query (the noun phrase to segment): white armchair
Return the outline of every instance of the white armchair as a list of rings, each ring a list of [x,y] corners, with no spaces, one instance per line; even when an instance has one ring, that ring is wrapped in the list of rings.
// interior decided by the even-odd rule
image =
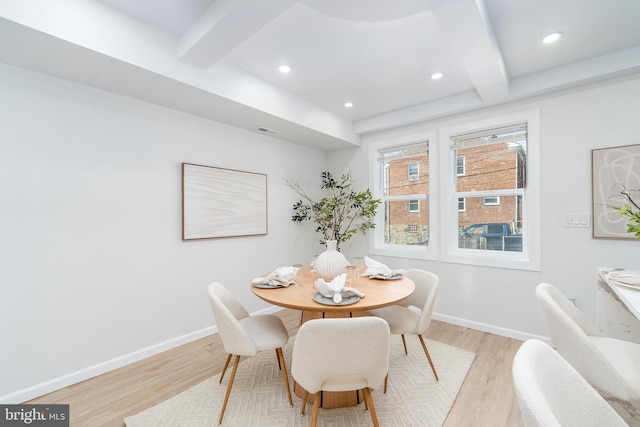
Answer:
[[[605,337],[567,297],[555,287],[547,283],[541,283],[536,289],[536,296],[545,328],[554,347],[609,403],[625,420],[629,425],[640,426],[640,345],[631,342]]]
[[[322,391],[336,392],[340,391],[363,390],[366,405],[370,412],[375,427],[379,426],[370,391],[380,386],[388,373],[390,332],[387,323],[377,317],[358,317],[356,318],[337,318],[309,320],[300,327],[294,342],[291,371],[294,379],[305,391],[301,413],[304,415],[309,393],[316,394],[313,409],[311,426],[315,427],[319,410]]]
[[[394,305],[373,310],[369,310],[369,314],[384,319],[389,325],[392,334],[401,335],[405,352],[407,355],[407,348],[405,338],[405,334],[412,334],[417,335],[421,343],[426,356],[437,382],[439,379],[436,370],[424,340],[422,334],[426,332],[430,324],[434,304],[439,283],[439,278],[436,274],[426,271],[418,269],[408,269],[404,275],[414,282],[416,289],[410,296]]]
[[[212,282],[208,288],[208,296],[221,340],[228,355],[219,382],[221,383],[232,356],[236,356],[221,412],[219,416],[218,425],[221,425],[241,356],[253,356],[262,351],[275,350],[279,366],[282,371],[285,386],[288,396],[290,407],[293,405],[286,366],[281,348],[289,341],[288,331],[279,317],[272,315],[261,315],[251,316],[223,285],[217,282]]]
[[[523,418],[527,427],[626,427],[627,425],[614,409],[607,403],[567,361],[548,345],[538,340],[527,340],[518,351],[513,361],[513,380]]]

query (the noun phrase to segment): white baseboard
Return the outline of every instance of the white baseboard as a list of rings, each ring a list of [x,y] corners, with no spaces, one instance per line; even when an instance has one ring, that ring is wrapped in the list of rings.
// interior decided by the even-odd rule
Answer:
[[[141,360],[210,335],[217,333],[217,329],[214,325],[206,328],[174,338],[165,341],[121,356],[89,367],[18,391],[4,396],[0,396],[0,404],[19,404],[83,381]]]
[[[544,336],[526,333],[521,331],[498,327],[494,325],[486,324],[446,315],[442,315],[437,313],[432,313],[432,319],[461,326],[510,338],[523,341],[530,339],[537,339],[547,343],[547,344],[551,344],[549,338]]]

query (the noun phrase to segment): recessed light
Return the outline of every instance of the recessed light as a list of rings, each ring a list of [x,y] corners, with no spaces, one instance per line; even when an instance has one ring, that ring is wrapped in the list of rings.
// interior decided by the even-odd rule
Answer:
[[[345,102],[344,106],[347,108],[352,108],[354,104],[351,102]]]
[[[443,73],[441,72],[436,72],[431,75],[431,79],[436,80],[441,79],[443,77]]]
[[[549,34],[542,39],[543,44],[550,44],[555,42],[559,40],[563,33],[558,31],[559,32],[554,32],[550,34]]]
[[[285,74],[290,72],[291,70],[289,66],[287,65],[280,65],[278,69],[280,72]]]

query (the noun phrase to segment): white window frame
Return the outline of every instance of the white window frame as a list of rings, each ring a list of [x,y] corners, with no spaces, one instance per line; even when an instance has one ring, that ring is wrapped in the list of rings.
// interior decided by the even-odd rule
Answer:
[[[411,213],[419,213],[420,211],[420,200],[418,199],[410,199],[412,200],[408,200],[408,212]],[[417,208],[416,209],[412,209],[411,207],[413,201],[414,202],[417,204]]]
[[[537,271],[541,270],[541,260],[540,187],[540,127],[539,110],[535,109],[518,113],[480,120],[440,129],[439,152],[439,164],[442,169],[441,175],[449,178],[440,180],[440,192],[442,196],[439,208],[440,216],[441,260],[446,262]],[[455,193],[455,181],[457,173],[457,164],[455,154],[451,149],[452,137],[461,134],[515,124],[527,122],[527,183],[523,205],[523,215],[525,219],[523,227],[523,252],[499,251],[492,251],[458,248],[458,197],[452,197]],[[501,190],[506,196],[509,191]],[[468,195],[473,197],[473,191]]]
[[[393,256],[415,259],[436,260],[439,246],[439,226],[437,220],[437,206],[433,201],[438,199],[438,169],[437,165],[439,157],[435,130],[431,130],[409,135],[401,136],[382,141],[369,144],[369,157],[370,173],[369,180],[370,188],[376,198],[378,198],[382,188],[382,173],[379,160],[379,152],[397,147],[409,146],[429,142],[429,163],[428,167],[429,173],[429,194],[420,199],[428,204],[429,216],[429,242],[427,246],[389,244],[384,242],[384,233],[379,232],[384,226],[384,209],[379,209],[375,217],[376,229],[369,231],[369,251],[372,255]]]
[[[498,196],[488,196],[482,198],[482,202],[483,206],[499,206],[500,204],[500,197]],[[488,201],[488,199],[495,199],[495,201]]]
[[[419,162],[410,162],[412,163],[408,163],[407,168],[408,180],[411,181],[418,180],[419,178]],[[416,170],[416,174],[411,174],[411,169],[412,165],[415,165]]]
[[[466,161],[465,156],[457,156],[456,159],[456,166],[455,164],[456,171],[456,175],[459,176],[465,176],[466,174]],[[458,172],[458,159],[461,158],[462,160],[462,173]]]
[[[466,198],[458,198],[457,202],[458,208],[458,212],[466,212]],[[462,210],[460,207],[460,202],[462,202]]]

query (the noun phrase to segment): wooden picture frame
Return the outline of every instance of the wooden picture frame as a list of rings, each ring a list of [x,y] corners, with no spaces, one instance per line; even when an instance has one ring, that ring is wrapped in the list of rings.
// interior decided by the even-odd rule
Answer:
[[[640,144],[596,149],[591,150],[592,176],[592,211],[593,237],[607,239],[636,239],[634,235],[627,232],[627,218],[620,216],[618,211],[611,206],[620,207],[624,204],[624,198],[620,195],[620,191],[625,188],[630,189],[640,189]]]
[[[187,163],[182,163],[182,239],[187,240],[259,235],[267,235],[267,174],[262,174]]]

